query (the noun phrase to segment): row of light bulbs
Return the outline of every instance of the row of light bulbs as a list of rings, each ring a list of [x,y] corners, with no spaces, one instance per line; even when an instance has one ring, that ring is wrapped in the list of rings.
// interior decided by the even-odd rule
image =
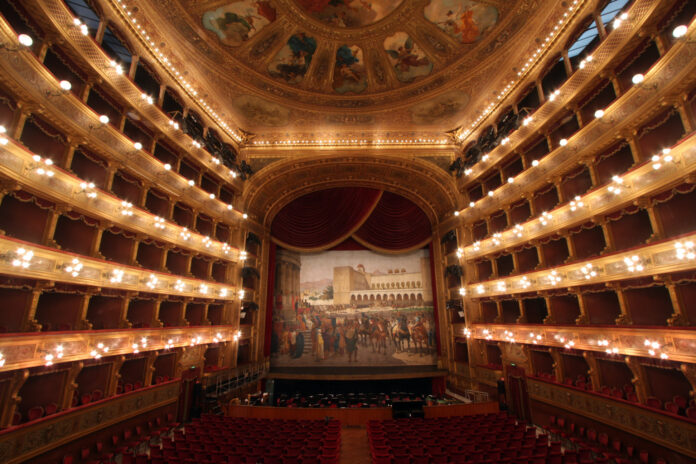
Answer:
[[[19,34],[18,39],[19,43],[27,47],[33,45],[33,39],[26,34]],[[117,74],[122,75],[123,71],[122,66],[113,60],[110,60],[110,66]],[[66,80],[60,80],[59,85],[63,92],[67,92],[71,90],[72,84]],[[103,126],[109,124],[110,120],[108,115],[103,114],[98,117],[99,123]],[[3,135],[6,131],[0,132],[0,144],[7,144],[7,138]],[[148,102],[153,103],[153,98],[143,93],[141,97]],[[214,164],[219,165],[221,161],[211,155],[206,151]],[[134,142],[134,146],[137,151],[143,149],[141,142]],[[198,148],[202,149],[201,145],[197,141],[193,140],[192,145]],[[236,178],[237,174],[234,170],[229,170],[229,173],[232,178]],[[171,166],[167,162],[163,165],[166,171],[171,170]],[[178,124],[170,119],[169,123],[174,126],[178,130]],[[194,180],[187,180],[188,185],[192,186],[196,185]],[[53,175],[53,171],[46,170],[48,177]],[[215,194],[209,193],[210,199],[215,199]],[[241,213],[244,219],[248,218],[247,213]],[[228,204],[227,207],[228,210],[233,210],[233,206]],[[79,18],[74,20],[79,22]]]
[[[502,235],[507,235],[509,240],[514,240],[523,237],[525,228],[537,221],[546,228],[553,218],[553,214],[547,211],[543,211],[537,218],[532,218],[524,224],[516,224],[504,231],[492,234],[491,238],[492,246],[499,246],[504,240]],[[653,170],[659,170],[669,163],[675,162],[675,158],[671,153],[671,148],[663,148],[660,153],[652,156],[651,161]],[[621,176],[614,175],[611,182],[607,187],[607,191],[615,195],[619,195],[627,190],[629,187]],[[585,207],[586,203],[581,196],[577,195],[569,203],[569,208],[571,212],[575,212]],[[481,250],[481,241],[476,241],[471,245],[474,252]],[[459,247],[457,255],[460,258],[464,256],[467,251]],[[489,196],[493,196],[493,191],[489,191]],[[459,215],[459,211],[455,211],[455,216]],[[470,206],[476,205],[472,202]]]
[[[486,119],[501,102],[517,85],[540,57],[553,40],[559,33],[561,28],[570,18],[573,12],[579,4],[579,0],[573,0],[568,6],[562,17],[554,26],[552,31],[545,37],[543,42],[525,61],[521,68],[517,73],[517,80],[510,80],[500,93],[499,91],[494,101],[488,104],[481,113],[470,125],[470,126],[459,135],[459,142],[463,142],[472,132],[476,127]]]
[[[32,156],[34,164],[30,167],[39,175],[50,178],[55,175],[54,164],[50,158],[43,158],[37,154]],[[228,255],[231,249],[230,244],[214,241],[208,236],[201,236],[200,240],[206,249],[212,246],[219,247],[224,255]],[[84,194],[87,198],[94,199],[98,197],[98,190],[93,182],[80,181],[80,193]],[[120,215],[130,217],[134,215],[134,208],[132,203],[124,200],[120,204]],[[167,221],[163,218],[159,216],[155,216],[153,220],[153,228],[163,230],[167,227]],[[191,238],[191,232],[184,226],[178,235],[185,241]],[[246,252],[240,252],[240,260],[246,259]],[[6,133],[6,128],[0,125],[0,134]],[[139,215],[149,215],[151,214],[141,209]],[[175,229],[180,228],[178,225],[172,224],[169,226]],[[242,216],[246,220],[248,216],[245,212]],[[232,205],[227,205],[228,210],[232,210]],[[215,199],[214,194],[210,193],[210,198]],[[2,144],[7,144],[7,138],[2,137],[6,142]]]
[[[45,366],[50,366],[64,357],[65,350],[63,344],[58,344],[50,351],[46,352],[43,358]],[[96,360],[98,360],[107,355],[110,351],[110,347],[100,341],[96,346],[89,351],[89,356]],[[141,349],[147,349],[149,341],[146,337],[141,337],[138,342],[131,344],[131,354],[138,354]],[[216,344],[227,341],[218,331],[211,339],[209,343]],[[181,345],[181,340],[168,339],[163,348],[167,350],[174,348],[177,342]],[[191,338],[187,345],[192,346],[203,344],[203,340],[201,336],[197,336]],[[237,330],[233,335],[233,341],[236,342],[241,338],[241,331]],[[0,351],[0,367],[5,366],[5,358]]]
[[[552,269],[545,274],[541,275],[535,280],[527,276],[521,276],[517,281],[513,288],[517,288],[528,289],[532,284],[557,286],[561,284],[564,280],[569,278],[568,274],[573,271],[564,273],[560,270]],[[675,242],[674,247],[675,257],[681,261],[691,261],[696,260],[696,249],[693,240]],[[639,273],[644,271],[646,267],[651,263],[650,259],[643,257],[638,254],[634,254],[629,256],[625,256],[622,261],[625,270],[630,273]],[[508,283],[511,279],[506,280],[502,280],[488,284],[479,283],[471,286],[475,290],[475,294],[482,296],[489,293],[496,293],[505,292],[508,288]],[[605,270],[591,263],[585,263],[579,270],[582,277],[586,280],[591,280],[600,277]],[[468,292],[467,287],[461,287],[459,290],[460,295],[466,296]]]
[[[19,43],[27,47],[33,45],[33,39],[26,34],[19,34],[18,39]],[[123,75],[124,71],[122,65],[114,60],[110,60],[109,65],[118,75]],[[80,20],[74,17],[73,25],[80,28],[81,33],[86,36],[88,33],[88,27]],[[66,80],[62,80],[58,82],[62,93],[68,92],[72,89],[72,85],[70,81]],[[110,123],[110,118],[106,115],[99,115],[99,122],[103,125]],[[154,104],[154,98],[144,93],[140,97],[150,104]],[[214,157],[204,150],[210,157],[214,164],[219,165],[220,161],[219,158]],[[202,145],[193,139],[192,145],[202,150]],[[169,124],[175,126],[175,129],[180,129],[178,124],[170,119]],[[230,177],[236,178],[237,174],[234,170],[229,170]],[[135,142],[136,149],[141,149],[143,145],[139,142]],[[242,140],[235,138],[238,142]]]
[[[166,69],[173,75],[183,91],[187,93],[191,99],[200,105],[219,126],[221,130],[229,135],[238,143],[242,143],[243,139],[217,112],[214,108],[209,105],[204,99],[198,96],[198,91],[194,88],[192,84],[185,79],[183,74],[177,69],[171,61],[156,44],[150,35],[127,8],[126,2],[122,0],[114,0],[126,19],[129,20],[132,26],[149,47],[153,55],[157,57]]]
[[[524,337],[521,332],[525,329],[503,329],[502,335],[498,335],[501,341],[507,342],[513,344],[519,342],[523,344],[543,345],[548,344],[543,333],[529,332],[528,337]],[[643,346],[647,351],[650,356],[664,360],[669,359],[669,354],[665,351],[665,347],[656,340],[644,339]],[[595,345],[601,350],[610,355],[616,355],[621,354],[622,348],[618,345],[613,345],[607,338],[600,338],[596,340],[588,340],[587,343],[591,346]],[[470,339],[472,336],[477,339],[492,340],[495,338],[493,329],[483,328],[481,331],[481,336],[477,336],[472,332],[470,328],[465,328],[463,332],[466,338]],[[577,345],[575,340],[566,336],[555,334],[552,342],[560,345],[569,350],[574,349]]]
[[[27,269],[31,267],[34,256],[34,252],[23,247],[18,247],[9,257],[9,261],[13,267]],[[187,291],[187,287],[191,286],[188,291],[198,293],[205,296],[211,295],[211,286],[206,283],[200,283],[197,288],[187,283],[178,278],[174,283],[170,285],[173,290],[180,293]],[[84,269],[84,263],[78,258],[73,258],[60,265],[61,269],[72,277],[79,277]],[[140,282],[150,290],[161,287],[162,280],[156,274],[152,273]],[[109,282],[115,284],[121,283],[125,274],[125,270],[117,268],[108,273]],[[223,287],[218,290],[217,295],[221,298],[227,298],[230,293],[230,289]],[[238,299],[244,299],[245,291],[241,288],[237,293]]]
[[[437,139],[429,138],[407,139],[402,138],[398,139],[340,139],[318,140],[302,140],[298,139],[294,140],[255,140],[251,143],[255,145],[269,146],[282,145],[296,145],[305,146],[310,145],[314,146],[316,145],[320,146],[327,145],[333,146],[350,145],[399,145],[410,144],[408,145],[439,144],[441,145],[449,143],[449,139]]]
[[[460,142],[484,119],[490,114],[494,107],[492,103],[477,120],[472,123],[471,128],[464,132],[460,137]],[[672,34],[674,38],[679,40],[685,36],[688,30],[687,25],[679,25],[673,30]],[[615,29],[619,28],[628,18],[628,13],[623,13],[614,20],[613,25]],[[632,77],[633,84],[637,85],[641,85],[646,77],[639,72]],[[591,54],[579,63],[579,68],[584,69],[588,63],[592,63],[593,58]],[[560,94],[560,90],[557,89],[550,94],[548,98],[548,102],[553,102]],[[514,85],[512,81],[498,97],[499,101]],[[531,115],[523,120],[523,125],[527,126],[534,120]],[[595,117],[600,120],[604,115],[604,110],[600,110],[595,111]],[[505,145],[511,140],[507,137],[501,141],[501,145]],[[469,175],[473,172],[473,168],[469,168],[465,171],[465,175]],[[488,156],[484,155],[478,163],[487,161]],[[568,140],[562,139],[560,144],[564,147]],[[576,2],[571,5],[574,6]]]

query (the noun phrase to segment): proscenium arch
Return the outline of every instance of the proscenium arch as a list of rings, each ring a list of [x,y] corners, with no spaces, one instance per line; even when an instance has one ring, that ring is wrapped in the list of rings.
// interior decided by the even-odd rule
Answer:
[[[458,207],[458,195],[454,179],[445,171],[426,161],[400,156],[390,156],[371,153],[363,155],[331,155],[313,156],[302,159],[289,159],[276,162],[258,171],[248,180],[241,202],[246,211],[257,217],[262,225],[269,229],[275,215],[286,205],[297,198],[312,192],[339,187],[363,187],[384,190],[403,196],[421,208],[434,226],[441,218]]]

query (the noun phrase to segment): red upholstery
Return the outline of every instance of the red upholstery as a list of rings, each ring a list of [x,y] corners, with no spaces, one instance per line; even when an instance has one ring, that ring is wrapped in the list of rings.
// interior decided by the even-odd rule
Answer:
[[[97,389],[92,392],[91,397],[94,402],[101,400],[104,396],[102,390]]]
[[[27,411],[28,421],[33,421],[38,419],[44,416],[44,408],[40,406],[35,406],[31,408]]]
[[[696,419],[696,409],[695,407],[691,407],[687,409],[686,412],[687,417],[691,418],[692,419]]]
[[[45,414],[46,416],[51,415],[56,413],[58,409],[58,405],[54,403],[49,403],[51,404],[46,405],[45,410]]]
[[[647,406],[652,408],[661,409],[662,405],[660,400],[658,398],[654,397],[648,397],[646,403]]]
[[[686,409],[688,405],[687,401],[684,397],[677,395],[673,397],[673,402],[681,409]]]
[[[666,402],[664,406],[664,409],[668,412],[675,414],[679,414],[679,406],[676,404],[672,402]]]

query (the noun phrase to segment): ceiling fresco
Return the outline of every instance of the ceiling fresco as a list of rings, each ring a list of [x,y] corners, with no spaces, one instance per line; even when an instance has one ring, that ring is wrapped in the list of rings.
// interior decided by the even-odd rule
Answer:
[[[401,4],[403,0],[296,0],[302,9],[312,17],[327,24],[338,27],[345,28],[354,28],[366,26],[374,23],[382,19],[390,13]]]
[[[222,113],[241,128],[269,139],[335,137],[340,133],[378,132],[392,136],[416,131],[426,136],[433,136],[454,128],[495,94],[496,87],[509,80],[516,74],[514,57],[525,49],[534,50],[534,40],[512,40],[540,36],[552,22],[555,0],[407,0],[144,0],[138,4],[146,20],[158,25],[176,56],[222,108]]]

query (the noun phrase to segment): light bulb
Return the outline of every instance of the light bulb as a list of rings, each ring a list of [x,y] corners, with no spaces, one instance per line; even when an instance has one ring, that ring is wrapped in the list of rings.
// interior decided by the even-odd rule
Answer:
[[[679,25],[674,29],[672,33],[673,37],[677,38],[681,38],[682,37],[686,34],[687,30],[687,26],[685,25]]]
[[[143,148],[142,143],[138,142],[135,142],[134,144],[134,148],[137,150],[141,150]]]
[[[644,75],[639,73],[640,74],[635,74],[632,78],[633,85],[634,84],[639,84],[643,82],[644,80]]]
[[[33,38],[26,34],[21,34],[18,36],[18,40],[20,44],[26,47],[29,47],[33,45]]]
[[[72,85],[69,81],[65,80],[61,80],[59,84],[62,90],[67,91],[71,90],[72,86]]]
[[[595,118],[597,118],[598,119],[603,117],[604,115],[604,111],[600,109],[598,110],[596,110],[594,114]]]
[[[559,141],[560,146],[566,146],[568,142],[567,139],[564,138]]]
[[[100,118],[99,119],[100,123],[104,124],[108,124],[110,120],[108,116],[106,115],[102,115],[98,117]]]

